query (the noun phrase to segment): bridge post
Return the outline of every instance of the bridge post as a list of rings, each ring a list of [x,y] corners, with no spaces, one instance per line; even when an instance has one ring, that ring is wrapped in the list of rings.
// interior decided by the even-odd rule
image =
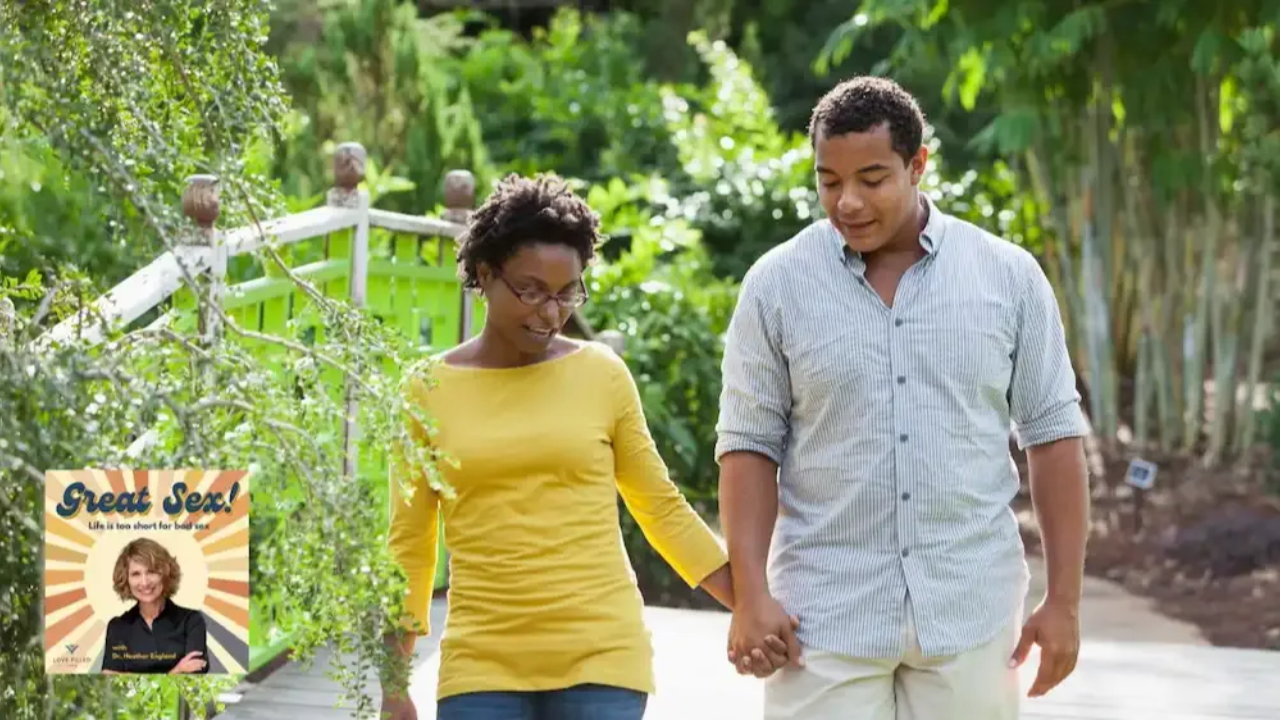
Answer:
[[[195,223],[195,232],[182,238],[185,245],[210,247],[209,291],[204,298],[198,298],[199,335],[206,348],[212,347],[220,335],[219,312],[225,293],[225,281],[227,262],[226,249],[215,226],[220,213],[220,201],[217,177],[212,175],[194,175],[187,178],[182,198],[182,208],[185,216]]]
[[[472,172],[459,169],[448,172],[444,180],[444,196],[446,209],[443,215],[444,220],[466,226],[476,205],[476,182]],[[459,327],[459,344],[473,336],[474,299],[471,293],[464,289],[461,293],[461,313]],[[442,238],[439,257],[444,258],[444,244],[452,241]]]
[[[615,329],[606,329],[596,333],[595,339],[609,347],[620,357],[624,354],[626,346],[626,338],[623,333]]]
[[[339,145],[335,153],[333,166],[334,186],[327,194],[327,205],[331,207],[361,210],[361,217],[353,231],[350,257],[349,284],[349,297],[351,305],[358,310],[364,307],[367,297],[369,254],[369,211],[370,200],[368,191],[359,188],[360,183],[365,179],[367,152],[359,142],[346,142]],[[344,477],[349,480],[355,480],[358,464],[358,430],[357,423],[358,407],[352,378],[344,378],[345,409],[344,428]]]

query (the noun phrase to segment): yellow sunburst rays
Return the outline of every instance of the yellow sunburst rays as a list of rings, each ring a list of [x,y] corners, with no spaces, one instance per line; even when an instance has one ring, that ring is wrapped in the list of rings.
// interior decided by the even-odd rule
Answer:
[[[107,621],[132,606],[132,601],[120,601],[112,589],[112,572],[120,550],[133,539],[150,536],[177,557],[184,574],[174,603],[203,612],[207,622],[210,672],[245,673],[248,665],[249,615],[249,495],[251,475],[246,471],[200,470],[122,470],[52,471],[46,473],[45,616],[46,669],[50,672],[87,672],[102,649]],[[78,513],[64,518],[56,511],[68,488],[78,483],[99,501],[104,493],[132,493],[135,498],[146,488],[151,506],[148,512],[90,512],[82,503]],[[184,500],[194,491],[201,494],[201,507],[167,515],[164,505],[179,484],[185,485]],[[203,498],[220,493],[225,503],[234,487],[237,492],[231,505],[206,513]]]

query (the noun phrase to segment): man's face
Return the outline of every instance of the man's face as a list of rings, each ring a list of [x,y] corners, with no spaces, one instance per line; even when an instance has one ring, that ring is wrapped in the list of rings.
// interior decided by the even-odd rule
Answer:
[[[815,164],[820,202],[825,212],[852,250],[865,254],[883,249],[898,236],[905,224],[914,222],[916,194],[912,191],[917,187],[925,167],[928,151],[922,146],[908,163],[893,150],[888,124],[884,123],[867,132],[829,136],[820,133],[815,144]]]

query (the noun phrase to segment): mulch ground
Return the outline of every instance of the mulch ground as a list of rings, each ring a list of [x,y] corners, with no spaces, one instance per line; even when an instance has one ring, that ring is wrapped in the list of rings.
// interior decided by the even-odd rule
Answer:
[[[1198,626],[1208,641],[1216,645],[1280,650],[1280,474],[1266,457],[1258,456],[1223,468],[1205,469],[1198,462],[1178,457],[1143,456],[1159,466],[1154,489],[1145,492],[1139,513],[1135,512],[1135,491],[1123,482],[1130,456],[1103,452],[1098,456],[1104,472],[1092,482],[1093,522],[1086,565],[1088,574],[1116,581],[1137,595],[1151,598],[1162,613]],[[1029,552],[1039,552],[1039,540],[1032,522],[1025,460],[1017,456],[1024,484],[1014,507],[1024,519],[1024,536]]]

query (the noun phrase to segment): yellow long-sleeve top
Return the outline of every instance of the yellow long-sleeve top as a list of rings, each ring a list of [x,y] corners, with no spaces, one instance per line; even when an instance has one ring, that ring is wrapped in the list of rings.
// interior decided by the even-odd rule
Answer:
[[[432,490],[421,476],[410,480],[416,491],[406,504],[397,482],[407,465],[392,459],[390,550],[409,576],[408,609],[420,627],[426,627],[436,568],[438,512],[443,513],[451,576],[448,619],[442,638],[438,698],[475,691],[535,691],[597,682],[653,694],[652,649],[642,615],[643,604],[621,536],[617,500],[619,494],[654,548],[692,588],[728,561],[718,540],[671,482],[646,425],[636,386],[624,362],[603,344],[587,343],[569,354],[530,366],[496,369],[459,367],[438,363],[433,367],[434,387],[413,375],[404,383],[411,402],[435,420],[438,433],[429,441],[458,462],[457,468],[440,463],[443,478],[457,493],[449,500]],[[426,443],[424,430],[414,422],[410,432]]]

